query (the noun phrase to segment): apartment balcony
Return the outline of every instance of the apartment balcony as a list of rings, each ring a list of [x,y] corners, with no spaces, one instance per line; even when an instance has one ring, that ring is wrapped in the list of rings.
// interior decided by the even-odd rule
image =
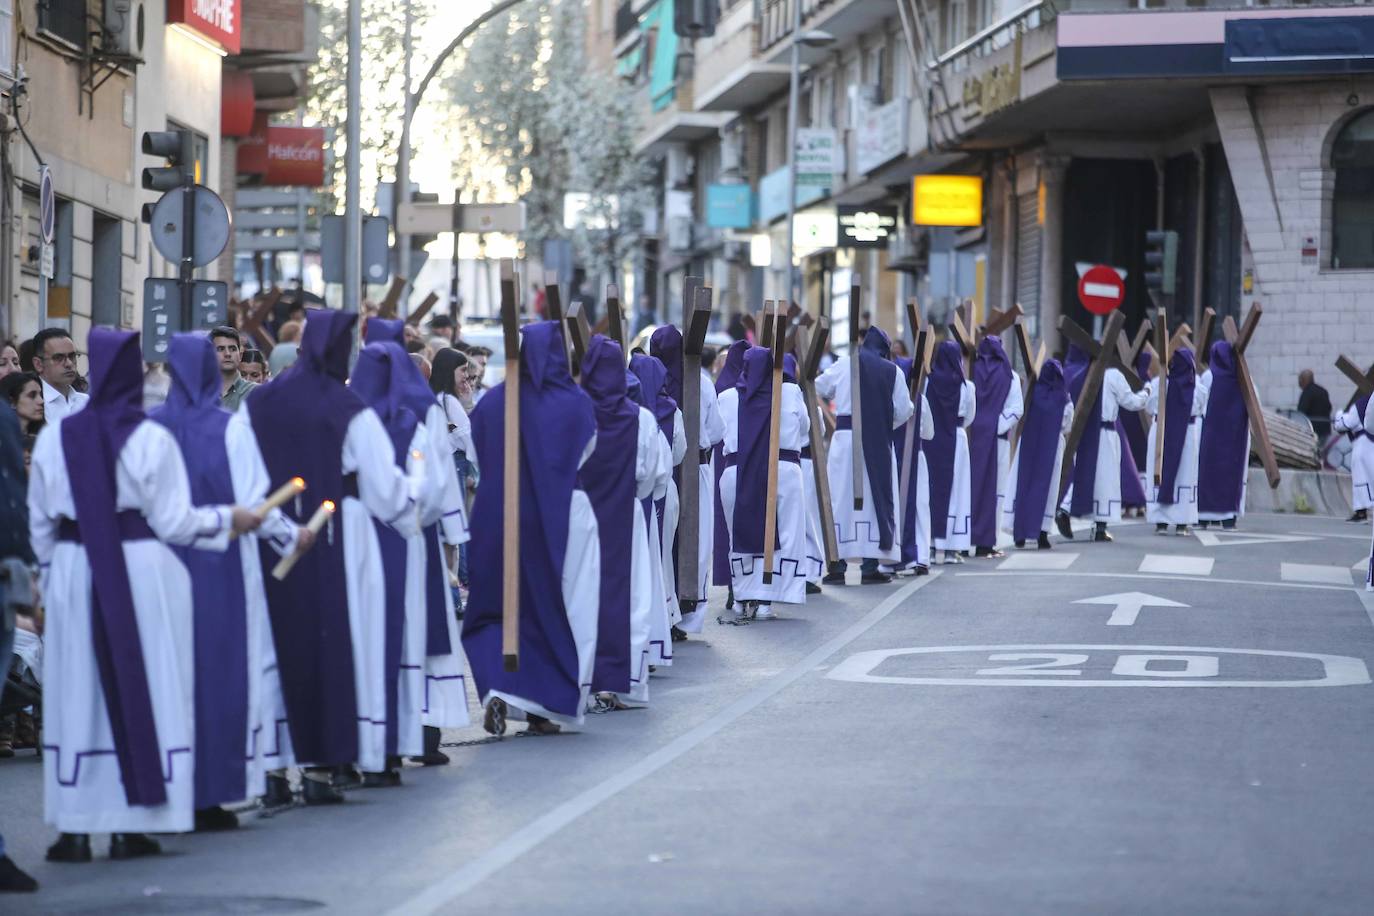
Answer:
[[[801,2],[802,30],[820,29],[834,35],[841,43],[878,28],[898,13],[893,0],[761,0],[758,28],[758,51],[762,61],[773,64],[786,62],[791,46],[789,39],[793,20],[793,3]],[[805,61],[810,63],[823,56],[825,52],[811,51],[815,59]],[[803,60],[808,57],[808,49],[802,49]]]
[[[787,88],[790,68],[787,63],[766,63],[757,57],[757,39],[760,25],[753,18],[753,3],[748,0],[735,0],[723,5],[722,16],[713,37],[699,39],[695,44],[696,59],[701,62],[695,82],[695,107],[702,111],[748,111]]]
[[[693,109],[693,84],[691,80],[678,79],[672,98],[655,111],[647,87],[638,92],[638,103],[644,115],[642,130],[635,146],[636,153],[650,155],[661,154],[667,147],[675,144],[696,142],[713,136],[735,116],[729,112],[701,112]]]

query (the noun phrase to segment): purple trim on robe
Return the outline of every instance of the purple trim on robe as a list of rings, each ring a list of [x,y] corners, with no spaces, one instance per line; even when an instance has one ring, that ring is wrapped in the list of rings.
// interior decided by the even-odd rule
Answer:
[[[1017,450],[1016,500],[1013,515],[1013,538],[1019,541],[1037,539],[1043,529],[1044,512],[1050,500],[1050,484],[1055,472],[1065,404],[1069,403],[1062,367],[1058,360],[1049,359],[1043,365],[1031,390]]]
[[[1199,463],[1199,511],[1211,514],[1238,514],[1244,496],[1245,478],[1249,462],[1248,431],[1248,415],[1236,370],[1232,345],[1225,341],[1217,341],[1212,344],[1209,364],[1211,383],[1207,409],[1200,436]]]
[[[876,326],[869,326],[859,353],[861,408],[863,412],[862,448],[870,491],[874,504],[872,508],[879,528],[879,547],[881,551],[889,551],[894,543],[896,494],[892,491],[892,433],[895,408],[893,397],[897,368],[890,358],[891,347],[888,335]]]
[[[769,461],[769,441],[772,389],[772,355],[769,349],[752,346],[744,355],[744,369],[736,385],[739,396],[735,496],[733,519],[733,553],[760,555],[764,553],[764,537]]]
[[[462,640],[480,698],[495,690],[529,699],[557,714],[573,717],[582,714],[577,651],[563,598],[562,583],[570,519],[570,506],[582,456],[597,427],[592,402],[571,378],[558,323],[540,322],[524,326],[520,363],[521,484],[520,489],[520,671],[505,672],[501,648],[503,550],[504,442],[504,382],[482,396],[471,416],[473,438],[483,476],[472,511],[472,539],[469,545],[471,595],[463,623]]]
[[[1156,497],[1158,503],[1168,505],[1175,503],[1175,485],[1187,435],[1191,421],[1196,379],[1196,372],[1192,351],[1181,346],[1170,359],[1168,383],[1164,446],[1161,480]]]
[[[996,545],[998,521],[998,423],[1014,378],[1011,364],[998,337],[988,336],[979,341],[973,372],[976,400],[975,415],[967,430],[970,455],[971,507],[971,541],[976,546],[992,547]]]
[[[926,398],[931,408],[934,431],[933,439],[923,443],[922,450],[926,454],[929,488],[929,501],[932,538],[945,538],[948,525],[949,507],[951,502],[958,429],[960,425],[959,409],[963,384],[965,380],[962,355],[958,344],[950,339],[938,344],[927,381]]]
[[[201,809],[242,800],[248,795],[244,756],[249,726],[249,663],[246,594],[239,540],[231,540],[225,552],[172,547],[188,570],[192,588],[195,722],[194,760],[195,808]],[[192,503],[196,506],[232,505],[236,503],[225,434],[232,415],[221,407],[221,378],[214,346],[204,334],[184,333],[172,337],[168,360],[172,382],[167,401],[148,415],[168,429],[178,441],[187,469]]]
[[[88,340],[91,365],[91,399],[84,409],[67,417],[60,425],[63,453],[92,582],[91,604],[93,645],[101,687],[105,699],[126,800],[132,806],[155,806],[167,802],[162,759],[134,601],[118,525],[116,463],[130,435],[145,418],[142,409],[142,367],[138,333],[92,328]]]
[[[725,468],[723,444],[718,442],[713,448],[715,481],[714,502],[715,533],[713,543],[713,562],[712,583],[718,586],[731,584],[730,559],[730,536],[720,492],[720,480]],[[749,349],[749,341],[739,340],[733,342],[727,351],[725,362],[715,382],[715,388],[717,395],[735,386],[743,366],[744,353]]]
[[[914,464],[911,469],[906,502],[902,507],[901,560],[903,567],[918,562],[918,547],[916,537],[917,511],[919,495],[918,488],[919,464]],[[921,396],[919,392],[914,400],[914,412],[912,418],[893,432],[893,442],[900,481],[900,476],[905,458],[905,445],[908,428],[914,423],[915,433],[913,437],[915,460],[919,461],[923,443],[920,434],[920,429],[923,410]],[[914,360],[904,357],[895,357],[894,362],[902,373],[909,389],[914,368]]]
[[[1102,392],[1100,388],[1091,413],[1092,420],[1085,427],[1074,455],[1072,478],[1073,491],[1069,512],[1076,517],[1094,516],[1095,512],[1095,492],[1097,457],[1100,445]],[[1067,388],[1076,405],[1080,399],[1091,362],[1086,352],[1070,343],[1064,365],[1064,372]]]
[[[1128,416],[1135,417],[1135,412],[1123,410],[1119,412],[1116,424],[1116,433],[1120,442],[1121,503],[1123,508],[1146,506],[1146,497],[1139,470],[1132,453],[1132,446],[1126,432],[1126,426],[1123,419]]]
[[[265,543],[260,543],[263,576],[291,738],[297,760],[304,764],[332,765],[356,762],[358,755],[358,716],[344,558],[344,529],[338,513],[283,582],[269,575],[280,557]],[[302,525],[325,498],[342,508],[344,495],[342,452],[350,421],[366,407],[358,395],[345,386],[357,314],[319,309],[309,309],[298,360],[292,370],[253,390],[247,400],[252,424],[269,476],[269,492],[296,475],[306,479],[307,491],[281,508],[293,521]]]
[[[623,351],[619,344],[599,334],[592,337],[581,365],[581,384],[594,404],[597,436],[595,450],[579,471],[579,487],[586,492],[597,519],[601,553],[597,650],[591,685],[594,692],[628,693],[632,689],[631,628],[631,580],[633,557],[633,514],[636,510],[636,482],[640,407],[627,398]]]

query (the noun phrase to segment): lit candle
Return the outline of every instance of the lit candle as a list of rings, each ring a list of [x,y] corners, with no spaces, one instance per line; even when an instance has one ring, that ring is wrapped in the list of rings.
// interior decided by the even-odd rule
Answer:
[[[335,512],[335,502],[325,499],[305,527],[316,537]],[[285,578],[303,555],[304,551],[298,549],[290,555],[283,558],[272,571],[273,577],[279,581]]]
[[[306,489],[306,484],[303,478],[298,476],[292,478],[275,491],[253,510],[254,514],[263,520],[272,509],[279,507]],[[231,532],[231,540],[237,536],[237,532]]]

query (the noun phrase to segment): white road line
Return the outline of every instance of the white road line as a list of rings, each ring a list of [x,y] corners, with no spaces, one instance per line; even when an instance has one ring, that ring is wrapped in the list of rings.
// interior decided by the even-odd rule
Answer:
[[[553,808],[457,870],[389,911],[392,916],[415,916],[437,912],[503,868],[511,864],[580,817],[626,789],[678,759],[814,670],[878,623],[914,593],[940,576],[940,570],[932,570],[930,576],[919,578],[897,590],[864,617],[771,680],[751,690],[713,716],[636,763]]]
[[[1065,553],[1057,551],[1020,552],[1013,554],[997,566],[998,570],[1018,571],[1031,570],[1065,570],[1079,558],[1078,553]]]
[[[1272,587],[1306,589],[1333,590],[1349,592],[1355,590],[1349,585],[1344,586],[1290,582],[1277,582],[1229,579],[1213,577],[1201,577],[1135,573],[1097,572],[1039,571],[1030,570],[1018,571],[1014,570],[1007,572],[996,571],[984,572],[959,572],[954,574],[957,578],[972,577],[989,577],[1013,575],[1032,576],[1048,576],[1123,579],[1140,579],[1239,585],[1266,588]]]
[[[1212,557],[1146,554],[1139,565],[1138,572],[1178,575],[1203,576],[1211,576],[1215,561]]]
[[[1340,533],[1323,533],[1307,531],[1294,531],[1287,534],[1306,537],[1345,539],[1356,540],[1368,543],[1372,539],[1369,533],[1360,534]]]
[[[1281,580],[1292,582],[1309,582],[1348,586],[1352,584],[1351,568],[1338,566],[1281,562],[1280,567]]]

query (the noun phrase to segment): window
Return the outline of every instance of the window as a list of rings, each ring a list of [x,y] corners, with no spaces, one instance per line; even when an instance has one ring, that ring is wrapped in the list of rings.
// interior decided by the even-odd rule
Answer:
[[[40,31],[80,50],[84,50],[87,43],[87,0],[38,0],[38,27]]]
[[[92,322],[97,325],[120,326],[122,316],[122,220],[97,212],[93,217],[91,296]]]
[[[1348,121],[1336,137],[1331,150],[1331,166],[1334,172],[1334,182],[1332,202],[1332,268],[1374,268],[1374,108]]]
[[[14,72],[14,28],[13,24],[14,16],[14,0],[0,0],[0,74],[12,77]]]

